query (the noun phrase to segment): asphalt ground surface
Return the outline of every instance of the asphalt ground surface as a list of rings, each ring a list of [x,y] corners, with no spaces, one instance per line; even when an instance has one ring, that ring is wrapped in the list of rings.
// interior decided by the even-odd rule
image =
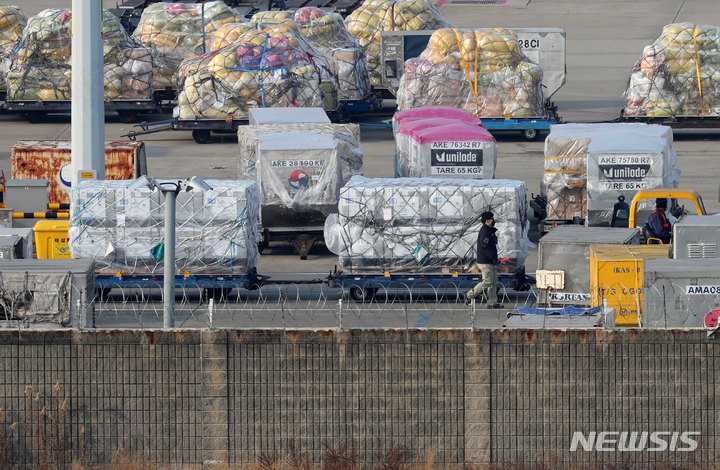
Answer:
[[[720,13],[715,0],[672,1],[666,0],[625,1],[615,0],[507,0],[495,5],[445,3],[439,7],[446,19],[458,27],[561,27],[567,31],[567,83],[552,97],[564,122],[584,122],[607,121],[618,117],[624,104],[623,96],[630,70],[645,46],[650,44],[659,36],[664,25],[675,22],[720,25]],[[159,178],[183,178],[196,175],[206,179],[235,178],[237,165],[237,138],[233,135],[213,135],[211,143],[198,146],[187,131],[169,131],[142,137],[147,147],[147,162],[150,175]],[[679,186],[694,188],[702,194],[707,209],[712,213],[720,212],[718,198],[720,130],[676,130],[674,147],[678,155],[677,168],[683,170]],[[527,142],[516,132],[495,134],[499,144],[496,177],[527,181],[529,195],[539,193],[543,167],[543,141]],[[332,271],[337,258],[319,244],[313,249],[306,260],[300,260],[289,245],[275,244],[264,252],[257,271],[277,279],[311,279]],[[0,119],[0,167],[8,178],[11,173],[10,160],[11,148],[18,140],[70,139],[70,116],[48,116],[39,123],[31,124],[12,114],[1,114]],[[364,174],[369,177],[393,177],[394,142],[390,131],[379,127],[362,127],[362,144],[364,155]],[[20,7],[30,16],[46,8],[71,8],[70,0],[25,0]],[[124,139],[122,135],[133,129],[132,124],[122,124],[114,114],[107,114],[105,130],[107,140]],[[378,122],[392,117],[394,101],[386,101],[382,112],[358,118],[355,122]],[[537,268],[537,253],[535,249],[525,263],[529,272]],[[168,119],[168,115],[142,116],[148,121]],[[503,320],[493,313],[488,319],[496,318],[486,326],[496,326]],[[540,234],[533,230],[530,238],[536,242]],[[116,2],[105,2],[105,7],[114,7]]]

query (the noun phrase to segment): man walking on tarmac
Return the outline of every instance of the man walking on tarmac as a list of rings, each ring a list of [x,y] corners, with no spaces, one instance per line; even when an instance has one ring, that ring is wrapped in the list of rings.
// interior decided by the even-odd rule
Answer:
[[[496,309],[503,308],[502,304],[498,303],[497,298],[497,288],[498,278],[496,265],[498,264],[497,239],[494,217],[493,213],[488,211],[481,214],[481,218],[482,226],[478,234],[477,253],[477,263],[483,280],[471,290],[466,293],[466,301],[476,298],[481,294],[487,298],[487,308]]]

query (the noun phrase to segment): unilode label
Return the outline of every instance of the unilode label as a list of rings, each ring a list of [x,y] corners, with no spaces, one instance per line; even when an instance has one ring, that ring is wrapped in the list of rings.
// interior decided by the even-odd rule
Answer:
[[[431,175],[465,175],[469,174],[482,176],[483,154],[482,144],[478,142],[440,142],[431,144]]]
[[[709,294],[711,295],[716,294],[720,294],[720,286],[716,285],[692,285],[690,286],[686,286],[686,294],[691,295],[700,295]]]
[[[604,156],[599,158],[598,164],[600,175],[600,185],[602,189],[630,190],[647,189],[647,182],[643,181],[648,175],[650,171],[652,162],[651,157],[647,156]]]
[[[586,301],[590,300],[590,294],[578,293],[550,293],[550,301],[557,301],[561,302],[564,301]]]

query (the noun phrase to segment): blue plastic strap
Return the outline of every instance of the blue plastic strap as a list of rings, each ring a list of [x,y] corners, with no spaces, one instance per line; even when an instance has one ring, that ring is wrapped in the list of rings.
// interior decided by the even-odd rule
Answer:
[[[206,53],[206,39],[205,24],[205,20],[204,9],[205,3],[202,3],[201,6],[202,29],[203,37],[203,53]]]

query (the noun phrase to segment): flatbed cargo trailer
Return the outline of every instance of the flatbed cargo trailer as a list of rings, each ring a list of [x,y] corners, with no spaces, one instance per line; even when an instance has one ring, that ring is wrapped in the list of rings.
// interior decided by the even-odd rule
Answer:
[[[626,116],[623,109],[620,118],[610,122],[629,123],[637,123],[656,124],[668,126],[674,129],[720,129],[720,116],[684,115],[652,116]]]
[[[208,143],[212,133],[236,133],[239,126],[248,124],[250,120],[213,119],[183,120],[175,118],[156,122],[143,122],[134,126],[141,130],[132,130],[122,136],[134,141],[138,136],[167,131],[175,131],[179,130],[192,131],[192,136],[195,142],[201,144]],[[354,114],[374,111],[382,106],[382,97],[377,93],[372,93],[362,100],[342,101],[339,111],[327,113],[332,122],[346,121]]]
[[[180,290],[195,289],[201,290],[203,298],[218,300],[225,298],[235,289],[258,290],[268,278],[257,274],[254,268],[247,274],[243,275],[196,274],[175,277],[175,287]],[[143,275],[118,273],[117,275],[95,274],[96,295],[102,300],[109,296],[113,288],[124,290],[133,289],[163,289],[164,279],[163,274],[149,274]]]
[[[480,273],[460,273],[456,272],[440,273],[398,273],[394,274],[390,272],[354,273],[345,274],[341,270],[330,274],[328,278],[328,285],[332,288],[340,288],[347,291],[350,299],[357,302],[370,302],[378,292],[390,293],[403,290],[410,291],[414,289],[431,289],[441,294],[446,298],[454,296],[461,297],[482,280]],[[534,283],[534,279],[526,276],[524,267],[511,274],[498,274],[498,283],[505,288],[520,292],[529,290]]]
[[[30,122],[37,122],[41,116],[52,113],[70,113],[72,108],[72,100],[64,100],[27,101],[5,101],[4,107],[6,111],[20,114]],[[159,113],[160,110],[155,101],[151,99],[145,100],[113,100],[105,102],[105,110],[117,112],[122,123],[132,123],[137,122],[138,114],[152,114]]]

